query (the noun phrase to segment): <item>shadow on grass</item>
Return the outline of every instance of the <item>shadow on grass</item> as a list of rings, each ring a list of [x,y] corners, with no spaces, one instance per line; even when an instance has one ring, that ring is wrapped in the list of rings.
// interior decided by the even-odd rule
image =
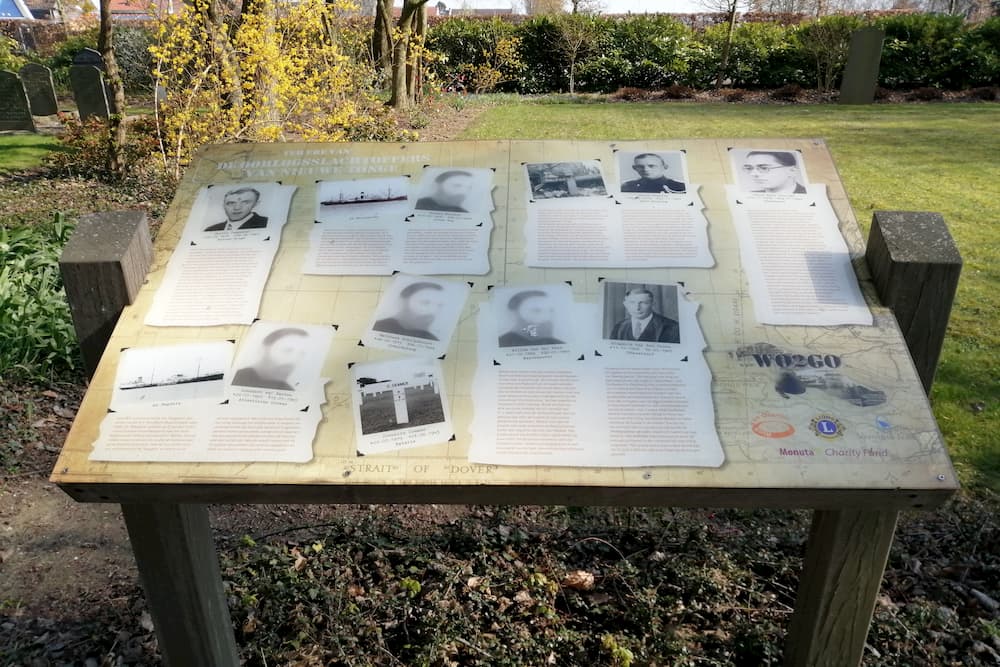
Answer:
[[[0,136],[0,173],[8,173],[42,166],[46,156],[53,152],[64,152],[68,150],[60,144],[57,138],[49,135],[35,134],[16,134]]]

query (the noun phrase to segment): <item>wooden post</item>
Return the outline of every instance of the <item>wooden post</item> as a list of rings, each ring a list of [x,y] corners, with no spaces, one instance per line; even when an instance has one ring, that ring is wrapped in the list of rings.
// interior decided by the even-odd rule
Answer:
[[[860,665],[866,638],[892,540],[898,513],[893,511],[846,510],[818,511],[814,514],[793,616],[789,630],[784,663],[790,667],[848,667]]]
[[[206,507],[198,504],[123,504],[122,509],[139,572],[155,628],[160,650],[166,665],[173,667],[236,667],[239,663],[234,635],[213,540]]]
[[[149,504],[124,504],[122,510],[165,664],[180,667],[225,667],[239,665],[232,627],[205,505]],[[145,279],[153,255],[146,213],[129,211],[83,215],[59,260],[68,300],[88,373],[93,375],[123,308],[132,302]]]
[[[146,214],[140,211],[122,211],[83,215],[60,256],[60,268],[71,313],[88,375],[93,375],[123,308],[132,303],[147,274],[153,254]]]
[[[861,664],[866,639],[899,512],[874,510],[815,510],[785,654],[785,663],[790,667],[852,667]],[[961,268],[961,258],[940,214],[909,212],[875,212],[865,255],[881,300],[896,316],[924,388],[929,394],[945,334]]]
[[[941,215],[927,212],[875,211],[865,255],[876,289],[884,305],[893,310],[925,390],[929,394],[939,359],[962,266],[962,259]]]

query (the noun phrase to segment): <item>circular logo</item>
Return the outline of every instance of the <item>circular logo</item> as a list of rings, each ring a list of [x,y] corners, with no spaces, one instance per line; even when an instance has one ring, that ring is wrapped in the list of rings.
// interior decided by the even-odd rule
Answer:
[[[845,431],[843,425],[837,418],[830,415],[818,415],[811,420],[810,426],[816,436],[828,439],[833,439],[841,437]]]
[[[751,423],[751,430],[757,435],[764,438],[777,439],[789,437],[795,433],[795,428],[787,420],[783,415],[768,413],[763,413],[756,416]]]

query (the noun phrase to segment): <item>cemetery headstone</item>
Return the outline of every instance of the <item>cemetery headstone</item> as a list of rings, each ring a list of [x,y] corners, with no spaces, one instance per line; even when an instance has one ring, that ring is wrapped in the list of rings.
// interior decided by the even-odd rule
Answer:
[[[94,116],[105,118],[109,118],[109,109],[102,71],[93,65],[72,65],[70,69],[70,82],[80,115],[80,120],[84,121],[88,118]]]
[[[856,30],[852,34],[840,92],[839,104],[871,104],[874,100],[885,32],[882,28],[871,27]]]
[[[84,66],[88,65],[97,67],[103,71],[105,70],[105,65],[102,54],[96,50],[89,48],[85,48],[77,53],[73,60],[73,65],[79,65]]]
[[[36,131],[24,87],[20,79],[16,73],[8,71],[0,71],[0,130],[23,130]]]
[[[51,70],[44,66],[29,62],[18,71],[25,90],[32,115],[39,116],[46,116],[58,113],[58,105],[55,93]]]

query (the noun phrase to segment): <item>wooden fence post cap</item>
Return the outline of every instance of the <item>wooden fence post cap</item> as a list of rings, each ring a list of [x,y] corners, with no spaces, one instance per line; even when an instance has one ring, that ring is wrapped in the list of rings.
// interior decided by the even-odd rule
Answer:
[[[146,224],[147,216],[144,211],[109,211],[100,213],[86,214],[81,216],[72,235],[64,247],[60,262],[77,263],[115,261],[128,251],[137,231]],[[140,251],[146,256],[147,262],[151,257],[151,245],[147,243],[140,243]]]
[[[116,323],[125,306],[132,303],[145,279],[153,256],[153,252],[146,212],[141,211],[110,211],[82,216],[62,251],[59,264],[66,294],[86,369],[93,375]]]
[[[893,259],[898,262],[915,263],[931,262],[935,264],[962,264],[962,258],[942,216],[934,212],[895,211],[875,211],[873,215],[874,226],[878,227]]]

